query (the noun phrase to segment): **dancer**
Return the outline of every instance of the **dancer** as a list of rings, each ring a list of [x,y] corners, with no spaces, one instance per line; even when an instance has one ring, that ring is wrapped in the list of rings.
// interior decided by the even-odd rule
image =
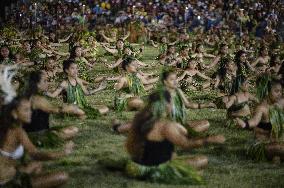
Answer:
[[[157,114],[157,103],[165,99],[170,103],[171,94],[167,91],[162,92],[164,93],[155,93],[150,95],[147,104],[143,110],[137,113],[130,128],[126,143],[126,148],[130,156],[130,159],[116,159],[111,162],[107,158],[98,162],[109,168],[124,170],[129,177],[157,183],[176,184],[183,184],[187,185],[204,183],[203,181],[196,171],[196,169],[204,168],[208,162],[207,156],[194,156],[174,157],[174,145],[179,146],[187,150],[203,146],[209,144],[220,144],[224,143],[225,139],[223,136],[211,136],[204,138],[188,138],[188,132],[181,124],[168,120],[161,114]],[[167,113],[167,108],[166,111],[161,111],[161,113]]]
[[[89,91],[84,85],[82,80],[78,77],[78,69],[77,64],[72,60],[70,59],[63,62],[63,70],[67,76],[67,80],[62,81],[60,85],[54,92],[50,93],[51,92],[46,92],[45,94],[50,97],[55,98],[60,94],[65,91],[64,98],[64,102],[76,105],[86,113],[87,117],[91,118],[91,117],[95,118],[99,115],[101,114],[105,114],[110,110],[105,106],[101,106],[97,109],[95,109],[89,106],[85,98],[85,95],[92,95],[104,89],[105,89],[106,86],[103,82],[99,87],[99,88]]]
[[[29,133],[30,138],[32,138],[33,143],[43,147],[47,147],[58,146],[62,145],[62,141],[73,138],[78,132],[78,128],[74,126],[67,126],[59,127],[61,126],[50,127],[49,118],[50,114],[58,114],[62,113],[69,114],[73,114],[79,116],[79,118],[86,116],[83,110],[79,109],[79,107],[74,105],[64,105],[60,107],[54,106],[42,95],[47,91],[48,87],[47,77],[46,73],[42,71],[37,72],[32,72],[29,77],[28,88],[27,86],[26,96],[30,99],[32,106],[32,119],[30,123],[22,125],[25,131]]]
[[[126,70],[126,74],[120,77],[117,82],[114,86],[115,90],[117,91],[115,99],[115,109],[119,111],[122,111],[127,109],[130,110],[137,110],[143,108],[144,104],[144,103],[139,96],[144,96],[145,92],[153,88],[153,84],[157,82],[159,78],[150,78],[150,79],[142,75],[138,72],[133,60],[130,58],[126,58],[122,63],[122,67],[125,72]]]
[[[255,134],[256,138],[256,142],[250,147],[248,152],[254,159],[259,160],[267,159],[274,160],[284,160],[284,146],[281,139],[282,138],[284,117],[283,111],[284,107],[284,101],[282,97],[282,87],[279,81],[273,80],[268,86],[268,94],[256,108],[254,114],[250,120],[244,121],[238,118],[237,117],[237,122],[240,127],[246,129],[254,129]]]
[[[31,104],[29,99],[19,97],[15,98],[16,94],[11,84],[11,80],[14,74],[12,73],[10,67],[1,72],[0,79],[1,77],[1,87],[4,93],[3,97],[5,102],[1,110],[0,121],[1,122],[0,135],[0,186],[9,187],[54,187],[62,185],[66,183],[68,179],[68,173],[62,172],[42,173],[42,164],[36,161],[40,160],[44,161],[47,160],[54,160],[69,155],[72,151],[73,145],[72,143],[68,143],[63,151],[59,152],[40,152],[31,142],[26,133],[22,128],[23,123],[31,123]],[[34,161],[26,164],[22,164],[21,160],[26,152]]]

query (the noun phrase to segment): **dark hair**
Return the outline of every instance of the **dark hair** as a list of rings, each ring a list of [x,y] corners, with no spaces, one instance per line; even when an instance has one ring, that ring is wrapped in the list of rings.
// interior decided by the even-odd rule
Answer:
[[[147,138],[148,133],[152,130],[155,123],[159,117],[154,117],[152,105],[156,102],[163,100],[164,97],[168,103],[171,101],[171,97],[170,93],[166,90],[161,91],[153,93],[149,96],[148,101],[149,101],[146,107],[135,115],[130,132],[129,133],[126,145],[128,153],[130,154],[133,160],[137,161],[141,160],[142,154],[143,154],[144,144]]]
[[[21,102],[25,100],[29,100],[28,98],[24,97],[16,97],[18,98],[14,98],[13,101],[6,105],[2,106],[0,116],[0,144],[2,144],[3,140],[1,140],[1,138],[5,138],[7,131],[16,123],[16,119],[14,118],[12,114],[13,110],[17,109]]]
[[[270,93],[273,87],[273,86],[277,85],[281,85],[282,87],[282,85],[281,81],[276,79],[272,79],[268,85],[268,92]]]
[[[219,47],[219,54],[223,53],[221,52],[221,48],[222,49],[227,46],[229,46],[225,43],[221,43]]]
[[[266,48],[265,46],[261,46],[259,50],[259,55],[261,55]]]
[[[73,59],[69,59],[64,61],[63,62],[63,70],[66,74],[66,70],[70,68],[69,67],[73,64],[76,64],[74,60]]]
[[[197,52],[199,47],[203,46],[201,45],[203,44],[199,43],[196,45],[196,49],[195,52]]]
[[[238,52],[237,50],[235,57],[235,61],[237,64],[240,63],[240,59],[241,55],[247,53],[243,50],[239,50]]]
[[[168,70],[163,70],[161,76],[161,80],[162,82],[166,80],[169,76],[169,75],[174,73],[175,72],[171,69],[166,69]]]
[[[68,58],[73,59],[77,58],[76,57],[76,49],[78,48],[82,48],[79,46],[73,46],[70,51],[70,57]]]
[[[35,48],[36,46],[37,41],[38,42],[42,42],[38,39],[34,39],[32,42],[32,48]]]
[[[29,98],[33,95],[37,94],[38,92],[38,84],[41,80],[43,72],[44,71],[34,71],[29,74],[28,83],[27,90],[26,88],[25,96]]]
[[[167,55],[168,53],[168,56],[170,51],[168,50],[172,47],[176,47],[173,45],[169,44],[167,47]]]
[[[280,57],[281,56],[275,54],[271,56],[270,63],[271,68],[272,67],[276,65],[276,59]],[[280,63],[281,65],[281,62]]]

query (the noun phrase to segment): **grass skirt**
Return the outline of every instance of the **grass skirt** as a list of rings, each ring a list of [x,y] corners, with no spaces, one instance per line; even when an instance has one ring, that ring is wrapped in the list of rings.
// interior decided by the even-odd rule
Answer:
[[[127,98],[123,97],[115,96],[114,103],[114,109],[119,112],[121,112],[127,109],[127,102],[128,102]]]
[[[168,184],[183,185],[195,185],[204,183],[202,177],[198,175],[197,171],[185,163],[183,159],[175,159],[157,166],[147,166],[136,163],[129,159],[114,160],[110,159],[105,159],[98,162],[108,168],[112,169],[123,170],[128,177],[148,181],[154,183]]]
[[[48,130],[41,132],[36,132],[28,133],[28,135],[33,144],[34,144],[39,147],[48,148],[54,148],[63,146],[64,142],[64,140],[58,136],[55,132],[62,130],[62,129],[68,127],[66,126],[56,126],[54,127],[53,127]]]
[[[252,143],[247,149],[247,155],[252,159],[256,161],[267,161],[268,159],[266,154],[265,147],[268,143],[268,142],[257,141],[257,142]]]

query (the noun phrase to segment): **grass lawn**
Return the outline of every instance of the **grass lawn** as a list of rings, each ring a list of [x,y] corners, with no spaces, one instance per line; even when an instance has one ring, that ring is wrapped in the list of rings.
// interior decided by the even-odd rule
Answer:
[[[108,115],[96,120],[90,120],[58,119],[54,117],[51,120],[53,125],[75,125],[80,128],[80,133],[74,140],[76,147],[74,153],[68,157],[54,162],[50,162],[46,164],[46,170],[63,170],[69,172],[71,177],[69,182],[66,187],[74,187],[121,188],[151,188],[190,187],[188,186],[183,186],[165,185],[148,183],[127,178],[122,172],[112,171],[105,169],[96,162],[105,157],[118,158],[127,156],[124,146],[125,136],[114,134],[111,130],[111,123],[113,119],[118,118],[124,121],[132,120],[134,113],[126,112],[121,114],[111,111]],[[224,110],[210,109],[202,110],[188,110],[188,119],[209,119],[211,126],[209,132],[212,133],[224,134],[227,140],[226,144],[222,146],[209,147],[187,151],[178,151],[178,153],[183,155],[194,154],[202,154],[208,156],[209,160],[209,167],[203,171],[203,176],[206,181],[205,185],[198,187],[225,187],[249,188],[260,187],[271,187],[275,188],[280,187],[284,187],[284,166],[265,162],[258,163],[248,159],[245,155],[247,143],[253,140],[253,133],[241,130],[225,128],[226,120],[226,114]],[[111,82],[107,89],[94,96],[87,97],[91,105],[104,104],[112,106],[114,95],[113,85]],[[144,62],[152,64],[156,61],[152,60],[157,56],[157,49],[150,47],[146,47],[143,59]],[[95,69],[96,70],[94,76],[103,75],[109,70],[99,64]],[[149,71],[158,73],[162,68],[147,68]],[[196,98],[204,93],[199,91],[199,94],[190,94],[189,97]]]

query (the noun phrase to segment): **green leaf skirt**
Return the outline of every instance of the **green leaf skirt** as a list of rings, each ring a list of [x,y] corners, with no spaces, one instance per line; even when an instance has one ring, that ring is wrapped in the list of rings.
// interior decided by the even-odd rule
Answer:
[[[190,166],[184,162],[184,159],[175,159],[157,166],[147,166],[136,163],[129,159],[114,160],[112,159],[104,159],[99,161],[100,164],[108,168],[114,169],[123,170],[128,177],[140,180],[148,181],[154,183],[168,184],[183,185],[196,185],[203,184],[204,182],[201,176],[197,172],[197,171]]]

